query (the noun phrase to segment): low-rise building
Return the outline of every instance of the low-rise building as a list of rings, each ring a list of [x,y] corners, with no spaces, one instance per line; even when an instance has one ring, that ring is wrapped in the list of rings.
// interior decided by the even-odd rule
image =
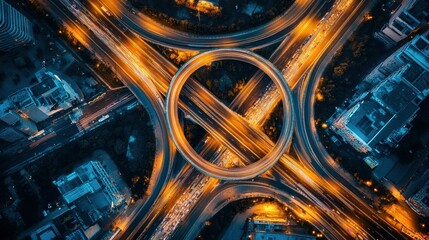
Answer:
[[[70,84],[60,78],[55,74],[43,68],[35,74],[38,81],[37,83],[27,88],[22,89],[9,96],[9,100],[20,113],[26,116],[35,122],[40,122],[46,119],[50,116],[62,110],[68,109],[72,106],[73,102],[79,100],[79,96]]]
[[[385,24],[381,30],[375,34],[375,37],[383,42],[387,47],[391,47],[395,45],[400,41],[407,37],[415,30],[420,26],[426,24],[429,20],[429,2],[426,0],[407,0],[402,2],[402,3],[398,8],[393,14],[387,24]]]
[[[36,134],[38,131],[36,124],[29,119],[24,117],[13,110],[13,106],[6,99],[0,106],[0,139],[4,140],[8,142],[13,142],[20,139]]]
[[[423,188],[418,191],[415,195],[407,200],[406,201],[409,206],[417,213],[422,216],[427,217],[429,217],[429,180],[424,186]]]
[[[25,136],[25,135],[11,127],[5,126],[0,126],[0,139],[1,139],[7,142],[11,143],[24,138]]]
[[[119,206],[124,202],[124,198],[102,165],[99,161],[89,161],[89,162],[80,166],[71,173],[65,176],[62,176],[53,182],[57,187],[66,203],[70,205],[75,205],[84,223],[89,226],[94,224],[114,208]]]
[[[12,94],[8,97],[9,101],[14,105],[15,109],[21,113],[35,122],[39,122],[44,120],[48,118],[48,116],[42,111],[38,108],[38,104],[34,98],[33,97],[31,92],[28,88],[24,88]]]
[[[315,236],[302,233],[297,233],[300,231],[291,231],[290,229],[294,227],[289,226],[284,218],[282,219],[272,218],[274,219],[258,219],[257,217],[253,217],[248,219],[247,226],[246,235],[244,239],[261,240],[265,240],[269,239],[274,240],[312,240],[316,239]]]
[[[69,83],[62,79],[52,72],[47,70],[44,68],[34,74],[38,80],[40,82],[30,87],[32,93],[39,103],[39,108],[49,116],[59,111],[67,109],[71,107],[73,101],[79,100],[79,96]]]
[[[32,233],[30,237],[31,237],[32,240],[47,240],[58,239],[60,235],[59,234],[58,230],[54,224],[50,223],[47,224],[41,227]]]

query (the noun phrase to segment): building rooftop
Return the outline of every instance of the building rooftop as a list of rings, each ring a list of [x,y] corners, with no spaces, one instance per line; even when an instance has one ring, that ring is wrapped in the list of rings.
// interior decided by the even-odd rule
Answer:
[[[348,118],[349,120],[346,126],[358,137],[369,144],[379,132],[390,120],[393,116],[392,114],[384,110],[382,106],[377,102],[370,100],[372,99],[367,98],[360,103],[359,104],[354,112],[350,114]]]
[[[384,106],[391,111],[391,113],[395,114],[403,110],[403,108],[409,104],[412,100],[418,96],[418,92],[415,91],[412,86],[411,86],[404,81],[398,81],[386,80],[376,88],[373,93],[373,98],[381,103],[383,108]]]
[[[86,195],[94,193],[98,191],[102,188],[99,177],[96,172],[91,163],[93,162],[90,162],[79,167],[73,172],[66,176],[61,177],[53,183],[55,184],[65,200],[69,204]]]
[[[52,229],[46,229],[46,230],[42,232],[39,235],[38,233],[38,238],[41,240],[51,240],[56,238],[57,237]]]
[[[57,86],[52,78],[45,75],[46,77],[43,78],[41,82],[34,84],[30,89],[34,96],[34,97],[38,98],[42,96],[53,89],[55,89]]]
[[[70,89],[65,90],[65,82],[52,72],[48,71],[44,68],[35,74],[37,79],[39,80],[39,83],[34,84],[31,88],[31,93],[32,91],[34,97],[36,98],[40,105],[46,107],[50,109],[55,109],[55,106],[59,105],[65,101],[69,101],[71,97],[70,93],[71,94],[76,94]]]
[[[14,104],[16,108],[21,109],[19,108],[24,108],[28,106],[33,104],[35,105],[36,103],[32,95],[31,91],[27,88],[24,88],[14,93],[9,96],[9,100]]]
[[[0,125],[0,139],[2,139],[8,142],[13,142],[18,140],[24,138],[24,135],[13,128],[12,128],[8,126],[4,126]]]
[[[73,204],[79,213],[79,215],[85,225],[88,226],[92,225],[101,218],[114,207],[118,206],[123,202],[124,198],[109,176],[105,169],[99,161],[90,161],[75,169],[74,171],[67,175],[62,176],[53,182],[57,187],[67,204]]]
[[[292,234],[285,233],[279,232],[256,232],[255,231],[253,240],[311,240],[316,239],[315,237],[310,235]]]
[[[398,60],[391,56],[400,56],[403,60],[402,64],[392,64],[392,71],[376,81],[372,82],[374,87],[368,92],[363,93],[354,103],[337,118],[334,120],[332,129],[356,149],[361,152],[366,152],[370,151],[380,143],[385,143],[391,146],[395,146],[409,130],[409,123],[413,118],[419,109],[419,105],[425,97],[429,95],[429,42],[426,34],[417,37],[408,44],[390,56],[381,65],[388,65]]]
[[[35,73],[38,82],[28,87],[22,89],[10,95],[8,99],[17,112],[23,113],[27,117],[36,122],[41,122],[57,112],[70,108],[75,100],[79,100],[80,96],[79,95],[68,82],[61,79],[52,72],[48,71],[44,68]]]
[[[32,240],[49,240],[56,239],[59,237],[59,233],[58,230],[55,225],[49,222],[36,230],[30,236]]]
[[[1,120],[11,126],[18,124],[20,120],[20,116],[16,113],[10,110],[2,111],[2,109],[0,109],[0,120]]]
[[[394,115],[386,125],[380,130],[378,134],[373,137],[370,141],[370,145],[374,147],[379,143],[387,139],[393,133],[403,127],[414,116],[419,109],[418,105],[411,103],[409,103],[409,104],[405,106],[403,110]]]
[[[398,42],[404,39],[412,33],[416,29],[424,25],[428,22],[429,8],[429,2],[426,0],[403,0],[399,8],[397,8],[387,24],[385,24],[380,32],[375,33],[375,37],[384,42],[386,46],[390,47],[394,45]]]
[[[87,240],[87,239],[80,229],[78,229],[74,231],[65,236],[65,239],[68,240]]]
[[[383,101],[389,104],[396,111],[394,112],[389,111],[386,107],[388,105],[383,105],[379,102],[374,100],[370,94],[366,97],[351,110],[346,112],[347,118],[345,126],[355,137],[365,144],[372,148],[389,137],[394,131],[399,129],[405,125],[415,114],[419,110],[419,106],[412,102],[413,98],[406,96],[407,91],[399,91],[396,93],[392,91],[393,94],[382,95]],[[395,95],[399,100],[395,101]],[[404,96],[398,98],[402,93]]]
[[[81,197],[99,190],[102,188],[96,179],[93,179],[80,185],[65,193],[63,193],[63,196],[67,203],[71,203],[75,201]]]
[[[422,68],[417,64],[413,62],[411,63],[409,63],[409,65],[404,71],[402,75],[403,78],[412,83],[414,81],[423,73],[425,72],[423,68]]]
[[[404,54],[408,55],[411,59],[426,71],[429,71],[429,41],[428,39],[429,31],[425,33],[425,34],[417,36],[406,46],[404,50]]]
[[[406,201],[409,206],[417,213],[422,216],[429,217],[429,180],[417,193]]]
[[[429,1],[423,0],[417,0],[413,6],[408,10],[415,18],[421,21],[429,21]]]

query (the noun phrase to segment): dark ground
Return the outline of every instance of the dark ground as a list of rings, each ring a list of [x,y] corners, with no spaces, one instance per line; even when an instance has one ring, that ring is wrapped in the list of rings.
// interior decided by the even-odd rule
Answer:
[[[210,16],[202,13],[200,15],[200,22],[197,11],[175,4],[174,0],[129,0],[130,3],[145,14],[167,25],[183,31],[187,31],[200,34],[212,34],[234,32],[257,26],[267,22],[286,11],[292,4],[294,0],[254,0],[255,3],[263,8],[260,12],[256,12],[257,9],[252,7],[250,11],[255,13],[251,16],[247,15],[244,9],[250,1],[242,0],[220,0],[219,3],[222,9],[220,14]]]

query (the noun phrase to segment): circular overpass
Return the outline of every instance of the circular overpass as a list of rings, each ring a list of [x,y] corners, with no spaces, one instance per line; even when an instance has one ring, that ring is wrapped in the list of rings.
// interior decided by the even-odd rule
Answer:
[[[195,50],[201,50],[224,47],[237,47],[249,49],[254,49],[261,48],[280,41],[305,17],[309,15],[312,9],[316,9],[323,5],[323,1],[303,0],[295,0],[293,4],[281,15],[262,25],[245,30],[232,33],[224,34],[198,35],[200,34],[184,32],[162,24],[146,15],[132,11],[125,1],[112,2],[114,3],[106,2],[106,5],[120,17],[122,22],[147,41],[167,47],[180,49]]]
[[[285,151],[291,139],[293,128],[293,114],[291,90],[282,75],[270,62],[256,54],[246,50],[232,48],[220,49],[205,52],[194,57],[184,64],[178,71],[172,80],[166,98],[166,117],[169,132],[178,150],[187,161],[200,171],[210,176],[225,180],[234,180],[249,179],[261,174],[269,169],[278,161]],[[178,114],[178,105],[180,92],[188,78],[197,70],[202,66],[209,64],[214,61],[219,61],[221,60],[231,60],[242,61],[257,67],[270,77],[274,82],[282,97],[283,111],[283,126],[280,134],[279,139],[273,149],[265,156],[259,160],[244,167],[234,168],[226,168],[220,167],[207,161],[203,158],[194,150],[185,137],[180,124]]]

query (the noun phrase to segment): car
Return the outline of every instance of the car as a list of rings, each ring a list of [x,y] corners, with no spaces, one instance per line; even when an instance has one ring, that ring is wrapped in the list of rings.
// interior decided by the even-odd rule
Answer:
[[[108,114],[103,116],[97,121],[101,123],[102,122],[109,118],[111,116]]]

